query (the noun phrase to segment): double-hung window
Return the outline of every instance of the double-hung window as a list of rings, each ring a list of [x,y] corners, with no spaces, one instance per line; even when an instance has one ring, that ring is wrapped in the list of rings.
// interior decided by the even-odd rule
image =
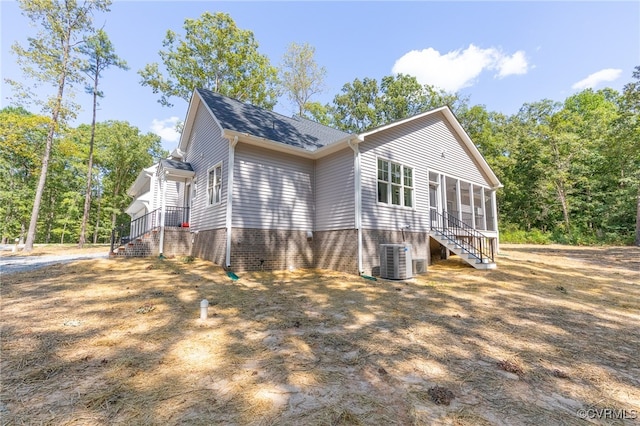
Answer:
[[[209,169],[208,171],[207,188],[208,196],[207,205],[213,205],[221,203],[222,193],[222,163],[220,163],[215,166]]]
[[[377,190],[379,203],[413,208],[413,192],[414,188],[413,175],[413,169],[401,164],[382,159],[378,159],[378,186]]]

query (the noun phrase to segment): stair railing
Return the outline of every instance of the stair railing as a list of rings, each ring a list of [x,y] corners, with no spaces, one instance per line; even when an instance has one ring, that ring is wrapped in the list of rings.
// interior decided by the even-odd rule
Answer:
[[[138,238],[155,229],[160,227],[161,217],[161,209],[156,209],[134,220],[120,225],[112,229],[111,240],[111,253],[116,248],[124,245]],[[184,227],[188,226],[189,218],[189,207],[181,207],[167,206],[165,209],[165,226],[170,227]]]
[[[441,215],[436,209],[431,209],[431,214],[435,216],[431,218],[431,229],[439,232],[446,238],[452,242],[459,245],[475,257],[482,263],[486,263],[487,261],[494,262],[494,245],[492,239],[484,235],[456,217],[450,214],[444,209]]]
[[[111,253],[116,248],[124,245],[151,231],[160,225],[160,209],[156,209],[134,220],[120,225],[112,229],[111,240]]]

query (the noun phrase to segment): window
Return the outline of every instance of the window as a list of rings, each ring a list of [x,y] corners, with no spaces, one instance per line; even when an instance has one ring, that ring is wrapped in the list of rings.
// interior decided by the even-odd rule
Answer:
[[[413,191],[414,187],[413,178],[413,169],[409,167],[382,159],[378,159],[378,202],[386,204],[408,207],[413,207]]]
[[[208,205],[213,205],[221,203],[222,187],[222,163],[221,163],[208,170],[207,193],[208,191]]]

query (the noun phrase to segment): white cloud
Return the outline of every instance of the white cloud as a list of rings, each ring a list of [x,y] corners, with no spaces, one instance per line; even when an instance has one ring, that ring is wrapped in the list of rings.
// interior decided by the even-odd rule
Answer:
[[[180,120],[179,117],[173,116],[166,119],[161,120],[157,119],[153,119],[150,127],[151,131],[161,137],[162,141],[168,143],[173,144],[178,142],[180,137],[180,133],[176,130],[176,126]]]
[[[503,78],[510,75],[519,75],[526,74],[529,68],[524,51],[518,51],[510,56],[504,56],[500,58],[497,65],[498,71],[498,77]]]
[[[393,74],[407,74],[415,76],[421,84],[429,84],[450,92],[454,92],[472,85],[477,77],[485,70],[497,70],[495,77],[502,78],[515,74],[524,74],[528,71],[529,67],[524,51],[518,51],[512,55],[508,55],[496,48],[483,49],[471,44],[467,48],[461,51],[460,49],[442,54],[431,47],[420,51],[414,50],[407,53],[397,60],[392,69]]]
[[[615,80],[619,78],[623,70],[619,69],[608,68],[596,72],[591,74],[582,80],[579,81],[572,85],[572,89],[581,90],[589,88],[593,88],[599,84],[605,82],[610,82]]]

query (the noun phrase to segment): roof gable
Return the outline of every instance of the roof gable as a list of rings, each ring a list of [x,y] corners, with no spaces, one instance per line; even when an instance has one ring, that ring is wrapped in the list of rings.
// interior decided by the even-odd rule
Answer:
[[[281,143],[313,152],[320,148],[345,138],[349,134],[301,117],[287,117],[277,113],[221,95],[206,89],[196,89],[196,93],[215,117],[222,130],[229,130],[272,141]]]
[[[389,129],[430,116],[441,114],[446,122],[457,137],[471,158],[479,168],[487,177],[493,187],[501,187],[503,186],[493,171],[448,106],[438,108],[387,124],[370,130],[359,135],[364,140],[370,136],[375,135]]]

